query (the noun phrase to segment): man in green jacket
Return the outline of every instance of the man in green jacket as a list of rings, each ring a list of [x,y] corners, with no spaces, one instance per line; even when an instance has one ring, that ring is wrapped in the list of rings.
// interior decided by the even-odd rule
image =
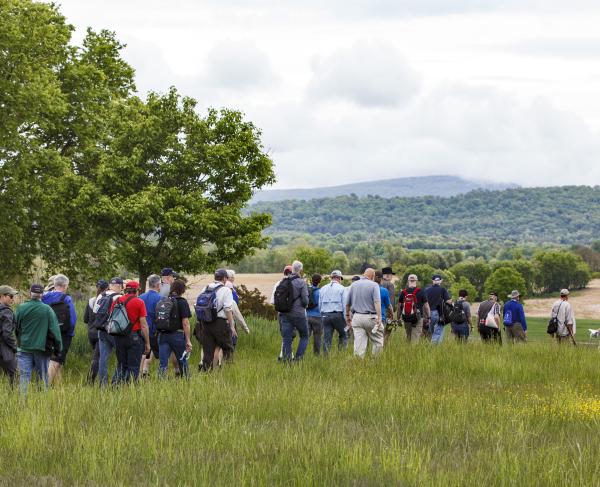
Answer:
[[[46,389],[48,386],[48,367],[51,350],[47,350],[46,346],[47,338],[54,337],[56,352],[62,350],[61,335],[56,316],[51,307],[41,302],[42,295],[44,290],[42,284],[33,284],[30,289],[31,299],[18,307],[16,311],[16,325],[18,342],[17,357],[20,380],[20,391],[26,394],[32,373],[35,368],[38,375],[43,381]]]

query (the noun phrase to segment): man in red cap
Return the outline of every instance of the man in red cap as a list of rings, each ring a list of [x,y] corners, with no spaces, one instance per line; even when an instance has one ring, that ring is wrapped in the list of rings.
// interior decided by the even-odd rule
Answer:
[[[115,335],[115,346],[118,365],[117,366],[118,371],[117,376],[119,382],[137,381],[138,378],[142,355],[149,355],[150,349],[150,344],[148,328],[146,318],[147,314],[144,301],[137,296],[140,286],[137,281],[130,280],[125,285],[124,295],[115,300],[112,305],[111,314],[117,313],[112,313],[119,304],[123,304],[130,324],[127,331],[123,334]]]

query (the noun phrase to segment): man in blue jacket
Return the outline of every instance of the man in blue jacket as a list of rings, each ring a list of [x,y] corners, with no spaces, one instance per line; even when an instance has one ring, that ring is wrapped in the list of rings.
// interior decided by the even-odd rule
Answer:
[[[42,297],[42,302],[52,307],[57,317],[61,332],[62,346],[62,351],[57,355],[51,357],[48,369],[48,383],[51,385],[54,379],[60,372],[65,363],[70,346],[75,333],[75,328],[77,317],[73,301],[71,297],[66,293],[69,285],[69,278],[63,274],[59,274],[54,277],[54,290],[46,293]]]
[[[527,326],[523,306],[520,302],[520,294],[518,290],[513,290],[509,296],[507,297],[511,299],[504,305],[504,316],[503,320],[507,338],[513,343],[517,341],[524,342],[526,341]]]

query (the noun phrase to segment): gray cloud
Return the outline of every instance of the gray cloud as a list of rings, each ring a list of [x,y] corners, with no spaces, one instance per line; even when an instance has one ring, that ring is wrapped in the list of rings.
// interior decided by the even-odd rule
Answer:
[[[419,87],[419,76],[405,61],[398,51],[390,45],[369,43],[355,45],[349,48],[339,50],[330,55],[314,61],[313,66],[314,74],[307,91],[312,97],[321,98],[334,98],[343,99],[365,107],[386,107],[404,105],[417,94]]]

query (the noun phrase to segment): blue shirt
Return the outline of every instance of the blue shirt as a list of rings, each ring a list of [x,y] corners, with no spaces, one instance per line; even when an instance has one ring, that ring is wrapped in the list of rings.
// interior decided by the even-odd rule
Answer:
[[[322,287],[319,294],[319,306],[321,313],[344,312],[345,308],[345,302],[346,288],[337,282],[334,281]]]
[[[316,286],[312,286],[311,284],[309,291],[314,289],[313,294],[313,301],[316,305],[314,308],[310,309],[307,308],[306,315],[312,317],[319,317],[321,316],[320,307],[319,309],[320,289]]]
[[[71,327],[69,331],[67,332],[67,336],[73,337],[75,333],[75,327],[77,320],[77,316],[73,301],[71,297],[62,292],[58,291],[52,291],[47,293],[42,296],[42,302],[49,305],[59,302],[61,300],[62,296],[66,296],[64,302],[69,306],[70,322]]]
[[[141,300],[145,303],[147,314],[146,318],[149,329],[151,335],[155,333],[155,324],[154,326],[156,306],[161,298],[160,293],[154,290],[149,290],[139,296]]]
[[[385,288],[380,286],[381,306],[382,321],[385,322],[386,318],[386,311],[389,306],[391,306],[390,296],[389,295],[389,291]]]
[[[236,288],[230,288],[232,289],[232,293],[233,299],[237,305],[238,303],[239,305],[239,297],[235,289]]]
[[[508,310],[512,316],[511,323],[503,323],[507,326],[511,326],[515,323],[521,323],[524,331],[527,331],[527,326],[523,306],[521,303],[516,300],[512,300],[504,304],[504,318],[506,318],[507,312]]]

